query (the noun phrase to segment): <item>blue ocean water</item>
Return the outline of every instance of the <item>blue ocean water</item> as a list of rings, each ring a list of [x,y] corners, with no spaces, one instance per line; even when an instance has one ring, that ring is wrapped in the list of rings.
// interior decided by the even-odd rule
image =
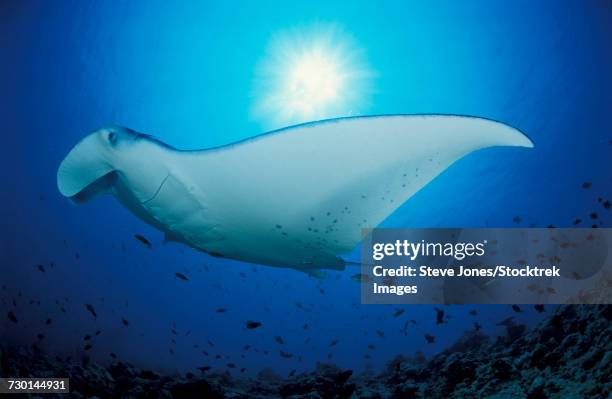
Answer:
[[[384,225],[414,227],[493,226],[571,226],[578,217],[587,225],[609,226],[612,219],[596,199],[612,197],[612,75],[612,5],[609,1],[429,2],[268,2],[163,2],[7,1],[0,3],[0,75],[2,135],[2,228],[0,272],[1,342],[15,344],[38,343],[47,350],[77,357],[87,354],[100,363],[111,362],[109,354],[151,368],[186,371],[206,364],[223,370],[230,361],[252,373],[268,366],[280,372],[312,368],[316,361],[334,362],[348,369],[380,368],[396,354],[435,353],[448,346],[477,320],[490,335],[502,332],[496,322],[510,315],[529,324],[545,317],[527,306],[519,315],[508,306],[445,306],[449,318],[444,325],[436,325],[434,306],[405,306],[403,316],[393,317],[398,306],[359,305],[359,286],[349,277],[358,271],[332,272],[322,281],[297,272],[213,258],[175,244],[163,244],[161,234],[132,215],[109,196],[78,207],[61,196],[56,187],[56,167],[72,146],[86,134],[112,122],[150,134],[179,148],[202,148],[226,144],[262,133],[264,125],[251,117],[253,72],[269,40],[279,30],[321,22],[339,24],[359,42],[376,74],[375,89],[365,114],[412,113],[443,113],[476,115],[503,121],[527,133],[536,145],[532,151],[496,147],[464,157],[402,206]],[[153,243],[151,251],[132,237],[140,233]],[[417,321],[405,337],[399,330],[408,319]],[[84,350],[83,335],[94,335],[93,348]],[[19,323],[10,323],[3,314],[13,308]],[[246,320],[261,321],[261,329],[245,329]],[[428,345],[423,334],[436,335],[436,342]],[[175,278],[176,271],[189,276],[189,282]],[[279,356],[280,349],[294,355],[289,359]],[[85,304],[92,304],[96,317],[86,310]],[[581,188],[583,182],[593,183],[589,190]]]

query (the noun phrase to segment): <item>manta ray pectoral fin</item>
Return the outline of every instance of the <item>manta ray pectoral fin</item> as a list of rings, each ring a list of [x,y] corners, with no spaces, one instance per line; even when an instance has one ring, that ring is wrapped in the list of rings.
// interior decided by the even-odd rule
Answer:
[[[57,177],[57,183],[60,193],[65,196],[70,198],[76,202],[84,202],[107,192],[114,182],[116,178],[113,166],[104,159],[100,138],[96,135],[89,135],[76,145],[64,159],[58,168]]]
[[[199,203],[205,203],[209,216],[218,221],[226,241],[216,247],[223,253],[225,244],[230,251],[237,241],[248,246],[240,260],[253,260],[272,265],[290,267],[313,274],[312,269],[342,269],[346,263],[337,260],[335,256],[350,253],[362,239],[361,229],[376,227],[399,207],[457,160],[477,150],[498,146],[533,147],[532,141],[519,130],[503,123],[476,117],[448,115],[386,115],[342,118],[303,124],[275,131],[252,139],[215,149],[180,155],[188,161],[191,180],[206,188],[198,198]],[[213,171],[199,174],[194,171]]]

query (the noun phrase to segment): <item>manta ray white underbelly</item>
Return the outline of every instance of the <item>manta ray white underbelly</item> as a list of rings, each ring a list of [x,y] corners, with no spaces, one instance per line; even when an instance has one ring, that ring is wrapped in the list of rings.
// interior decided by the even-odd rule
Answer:
[[[414,194],[458,159],[478,149],[494,146],[534,147],[532,142],[518,130],[501,123],[481,118],[444,115],[395,115],[341,118],[293,126],[222,147],[193,151],[177,150],[149,136],[120,127],[104,128],[87,136],[71,150],[59,167],[57,179],[60,193],[80,203],[100,194],[110,193],[140,218],[164,232],[166,237],[212,254],[254,263],[299,269],[311,273],[323,268],[342,269],[345,262],[338,256],[352,250],[360,240],[361,228],[375,227]]]

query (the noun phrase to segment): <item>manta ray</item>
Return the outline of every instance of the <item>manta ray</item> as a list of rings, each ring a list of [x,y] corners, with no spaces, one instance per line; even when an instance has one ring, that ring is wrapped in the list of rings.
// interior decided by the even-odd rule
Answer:
[[[347,262],[340,256],[356,248],[361,239],[361,229],[376,227],[396,209],[458,159],[477,150],[494,146],[534,147],[532,141],[519,130],[499,122],[483,118],[449,115],[387,115],[337,118],[287,127],[224,146],[199,150],[179,150],[153,137],[124,127],[105,127],[83,138],[62,161],[57,171],[57,184],[61,194],[79,204],[108,192],[140,219],[163,232],[166,240],[180,242],[211,255],[264,265],[293,268],[317,276],[324,269],[343,270]]]

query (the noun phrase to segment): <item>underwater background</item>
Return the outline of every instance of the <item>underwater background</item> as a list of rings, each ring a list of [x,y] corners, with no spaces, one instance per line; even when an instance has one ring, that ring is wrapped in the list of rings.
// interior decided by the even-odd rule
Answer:
[[[612,1],[329,2],[312,2],[4,1],[0,4],[0,81],[2,134],[0,276],[0,342],[4,345],[37,345],[46,351],[76,357],[88,356],[102,364],[121,359],[156,370],[185,371],[206,365],[235,373],[254,374],[267,366],[280,373],[311,369],[322,360],[356,370],[379,369],[397,354],[432,356],[451,344],[477,321],[488,335],[501,334],[500,320],[510,316],[532,326],[547,315],[524,305],[519,314],[509,306],[402,306],[360,305],[360,285],[351,279],[358,268],[330,273],[322,280],[294,271],[213,258],[178,244],[164,244],[162,234],[140,221],[108,195],[78,207],[58,194],[55,171],[66,153],[86,134],[108,124],[122,125],[155,136],[175,147],[197,149],[225,144],[257,135],[271,128],[252,116],[253,82],[256,67],[276,31],[322,23],[338,24],[356,40],[375,75],[368,104],[360,110],[362,114],[441,113],[474,115],[498,120],[520,129],[534,141],[535,149],[491,148],[474,153],[456,163],[402,206],[383,225],[401,227],[477,227],[556,226],[609,227],[612,217],[599,200],[612,197]],[[137,233],[152,242],[151,250],[133,237]],[[436,308],[445,310],[445,323],[436,323]],[[262,322],[258,329],[246,329],[246,321]],[[425,333],[437,337],[428,344]],[[358,261],[357,249],[348,258]]]

